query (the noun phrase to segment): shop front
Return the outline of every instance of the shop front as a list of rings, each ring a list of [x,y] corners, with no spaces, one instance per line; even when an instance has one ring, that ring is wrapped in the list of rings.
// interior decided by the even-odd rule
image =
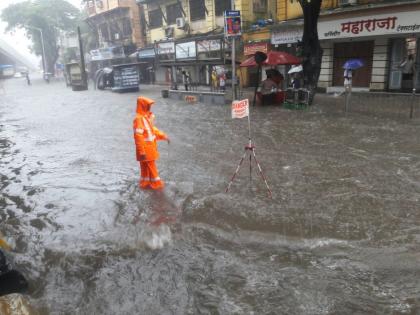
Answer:
[[[298,56],[298,43],[302,40],[303,32],[303,20],[299,19],[301,20],[287,21],[282,23],[278,25],[276,29],[274,29],[271,35],[271,43],[273,47],[273,50],[286,52],[294,56]],[[279,66],[278,69],[285,77],[283,89],[286,89],[290,84],[292,79],[287,73],[290,67],[291,66]],[[300,76],[297,73],[296,76]]]
[[[198,37],[166,42],[158,42],[155,49],[157,54],[158,66],[156,72],[156,82],[163,83],[177,87],[185,83],[185,76],[188,76],[188,81],[193,85],[210,85],[212,72],[215,71],[219,74],[227,74],[230,68],[227,56],[229,47],[222,36],[209,36],[205,37]]]
[[[353,85],[357,90],[411,92],[415,84],[420,89],[420,81],[415,78],[420,78],[419,68],[415,69],[414,65],[420,61],[420,47],[419,43],[420,31],[420,5],[414,5],[407,6],[402,5],[395,7],[391,6],[376,8],[372,10],[354,11],[328,16],[322,16],[318,26],[318,32],[324,51],[320,80],[319,85],[329,91],[343,89],[343,65],[346,60],[356,58],[363,60],[365,66],[353,72]]]
[[[147,84],[154,84],[155,80],[155,71],[156,67],[155,63],[156,57],[155,49],[154,47],[144,48],[139,50],[137,54],[137,59],[140,63],[139,67],[140,83]]]

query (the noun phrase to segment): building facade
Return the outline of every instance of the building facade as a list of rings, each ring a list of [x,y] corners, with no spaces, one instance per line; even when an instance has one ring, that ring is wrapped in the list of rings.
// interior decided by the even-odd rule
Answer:
[[[420,1],[342,0],[323,1],[324,7],[319,18],[318,27],[319,36],[324,52],[318,87],[330,92],[343,89],[343,71],[342,67],[345,61],[352,58],[358,58],[364,60],[365,66],[354,72],[353,79],[354,90],[377,91],[393,91],[398,92],[411,91],[415,83],[420,89],[420,83],[416,79],[420,74],[415,73],[420,67],[409,69],[405,65],[407,60],[413,64],[420,62],[419,44],[420,32]],[[278,15],[279,21],[271,30],[271,44],[281,50],[289,50],[294,53],[297,42],[301,39],[303,32],[303,25],[302,12],[298,4],[291,4],[289,0],[284,0],[279,6]],[[411,57],[413,61],[409,61]]]
[[[89,25],[93,28],[98,36],[99,48],[114,46],[128,46],[140,47],[144,46],[145,42],[144,30],[142,30],[141,19],[141,7],[137,5],[136,0],[85,0],[86,11],[88,16],[87,21]]]

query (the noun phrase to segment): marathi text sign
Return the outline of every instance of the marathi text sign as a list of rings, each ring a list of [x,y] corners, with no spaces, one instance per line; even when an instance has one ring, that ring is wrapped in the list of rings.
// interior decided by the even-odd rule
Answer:
[[[237,101],[233,101],[232,106],[232,119],[239,118],[243,118],[249,116],[249,100],[247,99],[243,99],[245,100]]]
[[[411,12],[398,12],[390,14],[384,14],[361,17],[346,19],[342,19],[327,21],[323,21],[319,22],[318,27],[319,39],[347,38],[357,36],[369,36],[388,35],[420,32],[420,11],[413,11]]]

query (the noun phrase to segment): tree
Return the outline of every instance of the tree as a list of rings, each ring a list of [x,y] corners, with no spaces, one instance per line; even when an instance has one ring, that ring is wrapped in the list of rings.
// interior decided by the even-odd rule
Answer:
[[[3,12],[1,16],[2,20],[8,23],[7,30],[12,30],[16,28],[22,28],[26,29],[27,35],[32,41],[33,45],[32,50],[36,55],[42,56],[42,48],[41,33],[33,28],[38,28],[42,30],[44,41],[46,60],[46,72],[54,73],[54,67],[59,55],[59,44],[58,42],[60,31],[75,31],[76,27],[80,20],[80,11],[65,0],[41,0],[31,1],[26,1],[8,6]]]
[[[299,45],[300,54],[302,58],[303,72],[304,85],[310,92],[310,103],[311,105],[317,88],[321,67],[323,51],[320,45],[317,28],[318,20],[321,8],[322,0],[298,0],[302,8],[304,17],[304,29],[302,41]]]

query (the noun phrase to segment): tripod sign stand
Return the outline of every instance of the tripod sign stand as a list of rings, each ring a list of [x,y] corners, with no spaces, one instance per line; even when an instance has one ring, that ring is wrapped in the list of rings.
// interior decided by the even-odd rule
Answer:
[[[235,178],[239,172],[242,165],[248,153],[249,155],[249,174],[250,184],[252,181],[252,159],[254,159],[258,169],[260,175],[266,186],[268,192],[268,196],[272,199],[272,192],[267,182],[266,178],[258,161],[256,155],[255,151],[255,147],[252,142],[251,133],[250,123],[249,106],[249,99],[239,101],[234,101],[232,105],[232,118],[239,118],[248,117],[249,141],[245,147],[245,151],[237,167],[235,172],[232,177],[225,191],[226,193],[229,192],[231,186]]]

